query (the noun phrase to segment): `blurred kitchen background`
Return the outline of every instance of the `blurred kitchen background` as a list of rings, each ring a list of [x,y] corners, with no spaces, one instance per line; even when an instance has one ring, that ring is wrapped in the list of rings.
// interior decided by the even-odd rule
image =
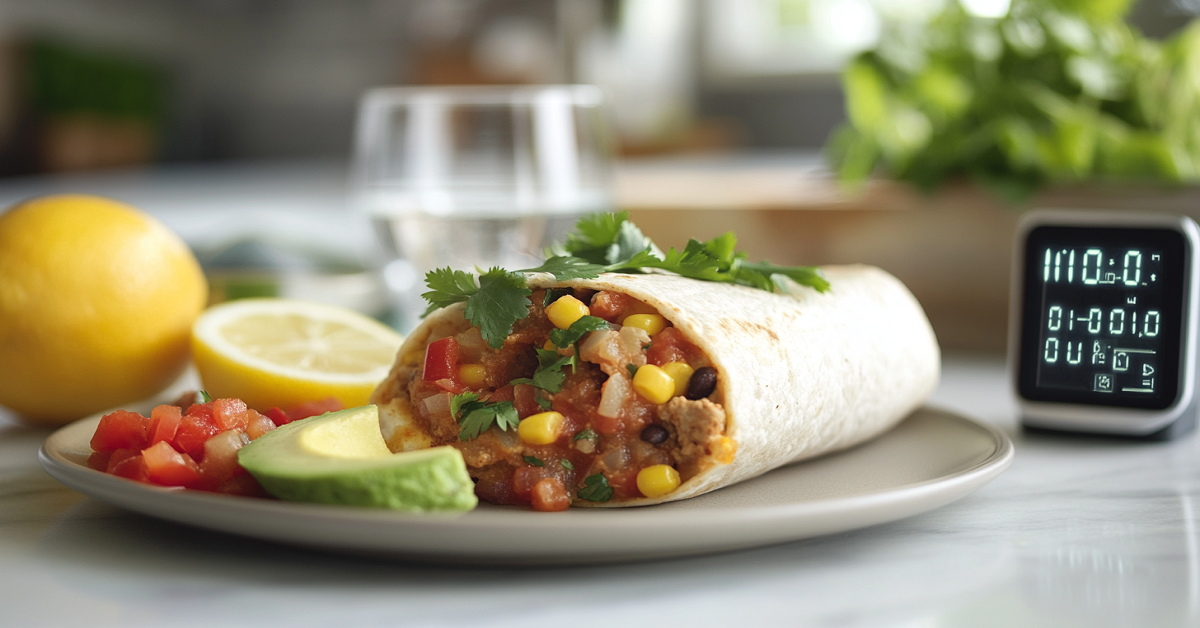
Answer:
[[[887,179],[854,186],[836,180],[821,153],[835,129],[846,121],[842,71],[856,53],[875,47],[890,24],[923,24],[952,3],[974,19],[997,19],[1010,10],[1007,0],[94,0],[0,0],[0,198],[6,205],[31,195],[70,190],[113,195],[161,216],[196,248],[212,278],[224,270],[258,268],[266,274],[213,282],[217,298],[269,293],[319,297],[333,294],[368,311],[387,309],[376,299],[371,227],[348,208],[346,184],[359,99],[371,87],[388,86],[580,83],[599,85],[608,97],[616,135],[615,202],[663,247],[735,230],[752,257],[790,264],[866,262],[883,266],[908,283],[927,309],[944,346],[949,350],[1000,351],[1004,345],[1010,237],[1019,212],[1034,205],[1093,206],[1196,212],[1198,197],[1189,185],[1106,188],[1089,185],[1049,186],[1028,197],[1008,200],[972,184],[952,184],[928,193]],[[1200,11],[1200,0],[1142,0],[1132,5],[1125,20],[1151,40],[1174,36]],[[324,228],[331,214],[345,227],[339,234]],[[1090,0],[1055,0],[1063,8]],[[1098,0],[1094,5],[1122,5],[1121,0]]]

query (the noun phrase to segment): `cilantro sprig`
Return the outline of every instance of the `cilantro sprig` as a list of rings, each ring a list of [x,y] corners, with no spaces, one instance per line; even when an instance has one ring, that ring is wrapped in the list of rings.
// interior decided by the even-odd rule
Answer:
[[[460,425],[459,440],[464,441],[475,439],[494,424],[506,431],[510,428],[517,429],[519,422],[519,416],[512,402],[506,401],[492,403],[480,401],[478,393],[468,392],[456,395],[451,399],[450,406],[451,413]]]
[[[427,291],[421,295],[430,305],[424,314],[461,302],[467,303],[464,313],[493,349],[500,349],[516,322],[528,316],[531,293],[527,280],[529,273],[548,273],[558,281],[594,278],[605,272],[667,272],[694,279],[747,286],[768,291],[786,290],[786,279],[822,292],[829,290],[829,284],[816,267],[784,267],[765,262],[747,262],[745,253],[736,251],[736,238],[732,231],[705,242],[690,240],[682,251],[672,248],[664,253],[629,220],[627,212],[590,215],[581,219],[562,245],[548,250],[546,261],[539,267],[512,271],[494,267],[485,272],[477,268],[478,276],[444,267],[426,274]],[[559,339],[551,338],[556,346],[564,347],[578,341],[565,338],[573,330],[558,330]],[[597,330],[598,325],[579,334]]]

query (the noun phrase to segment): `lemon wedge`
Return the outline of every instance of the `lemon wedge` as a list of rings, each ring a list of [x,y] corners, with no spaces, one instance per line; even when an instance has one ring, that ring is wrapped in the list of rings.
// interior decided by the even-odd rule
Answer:
[[[210,308],[197,319],[192,329],[193,358],[205,389],[213,398],[230,397],[243,399],[251,408],[263,410],[273,407],[288,408],[302,403],[335,397],[346,407],[365,406],[372,391],[387,375],[403,337],[389,327],[356,312],[335,306],[286,299],[249,299],[229,302]]]

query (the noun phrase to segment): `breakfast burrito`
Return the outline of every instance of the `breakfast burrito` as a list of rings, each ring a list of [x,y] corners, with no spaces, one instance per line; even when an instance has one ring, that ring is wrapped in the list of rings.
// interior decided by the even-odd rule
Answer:
[[[662,274],[603,274],[596,278],[559,281],[542,272],[529,275],[529,311],[495,349],[467,319],[462,302],[433,312],[407,338],[390,373],[373,394],[385,440],[394,452],[451,444],[462,453],[481,500],[502,504],[528,504],[539,510],[559,510],[568,506],[627,506],[655,504],[703,494],[800,460],[853,446],[887,431],[920,405],[937,385],[940,355],[934,334],[918,302],[896,278],[872,266],[824,267],[831,288],[824,293],[786,281],[781,293]]]

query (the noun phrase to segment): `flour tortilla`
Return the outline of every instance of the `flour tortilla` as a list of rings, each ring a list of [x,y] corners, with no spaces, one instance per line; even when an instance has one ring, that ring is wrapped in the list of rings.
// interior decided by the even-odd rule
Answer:
[[[723,399],[727,418],[726,435],[734,439],[738,448],[732,463],[715,465],[695,476],[667,496],[606,503],[575,502],[587,506],[624,506],[647,505],[692,497],[760,475],[779,466],[857,445],[890,429],[919,406],[936,387],[940,370],[940,354],[936,338],[919,304],[902,283],[884,271],[870,266],[823,267],[832,287],[826,294],[793,283],[786,294],[657,274],[606,274],[594,279],[557,282],[550,275],[534,275],[529,282],[532,287],[576,287],[625,293],[654,307],[708,355],[719,374],[717,398]],[[375,391],[371,402],[380,405],[381,429],[394,452],[430,446],[429,438],[410,423],[406,386],[396,380],[404,356],[423,351],[428,342],[463,328],[462,304],[433,313],[406,339],[390,377]]]

